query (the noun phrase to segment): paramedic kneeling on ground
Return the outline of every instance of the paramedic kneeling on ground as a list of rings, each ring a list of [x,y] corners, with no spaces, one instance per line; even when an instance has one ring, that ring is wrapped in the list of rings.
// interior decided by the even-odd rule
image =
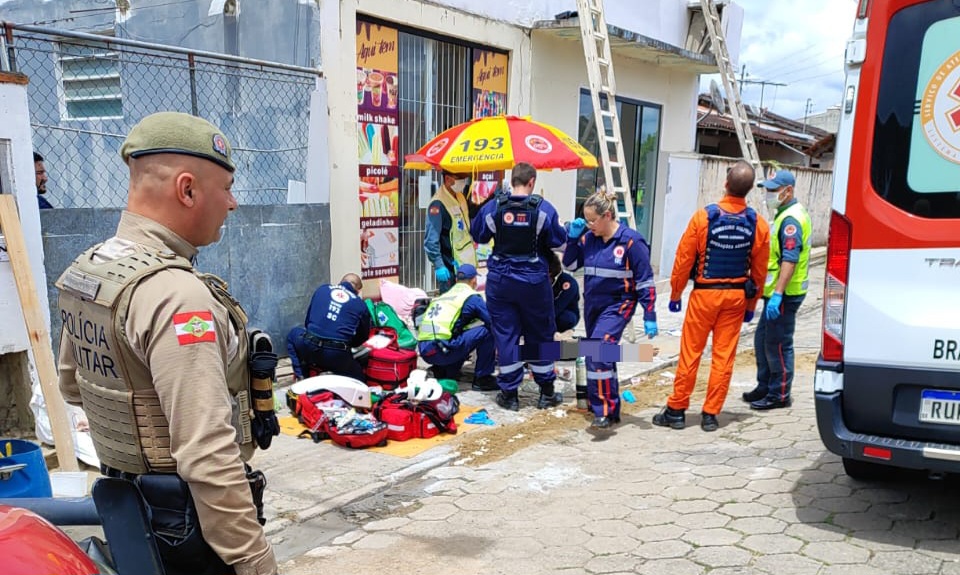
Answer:
[[[119,151],[130,172],[128,202],[115,236],[79,256],[57,281],[63,326],[59,357],[59,386],[67,402],[83,405],[103,474],[135,482],[149,510],[164,508],[149,515],[166,575],[273,575],[278,571],[274,554],[260,524],[253,489],[259,492],[262,506],[263,474],[245,469],[257,443],[264,448],[278,430],[271,399],[259,399],[250,371],[260,371],[261,353],[248,354],[247,316],[219,278],[196,271],[191,263],[200,247],[217,242],[227,214],[238,206],[230,190],[234,180],[230,146],[220,130],[205,120],[181,113],[163,112],[148,116],[134,126]],[[254,393],[254,414],[241,408]],[[268,413],[255,408],[268,401]]]
[[[331,284],[320,286],[313,295],[307,313],[304,327],[294,327],[287,336],[287,348],[297,380],[328,372],[365,381],[363,366],[354,358],[352,348],[362,345],[370,337],[371,319],[369,310],[360,295],[362,288],[362,281],[356,273],[345,274],[338,285]]]
[[[472,264],[462,264],[457,273],[457,283],[443,295],[432,300],[424,315],[418,334],[418,350],[423,360],[432,365],[433,375],[440,379],[456,379],[464,362],[473,350],[477,351],[476,369],[472,389],[476,391],[493,391],[499,389],[494,375],[495,359],[494,341],[490,328],[490,318],[484,300],[476,290],[477,282],[477,270]]]

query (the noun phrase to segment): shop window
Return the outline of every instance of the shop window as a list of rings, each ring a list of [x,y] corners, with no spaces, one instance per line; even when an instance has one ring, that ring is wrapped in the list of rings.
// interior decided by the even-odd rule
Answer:
[[[470,103],[471,48],[461,45],[402,31],[399,35],[399,72],[400,148],[403,155],[414,152],[436,134],[470,119],[472,110]],[[400,211],[400,284],[432,287],[434,280],[432,264],[427,259],[423,250],[427,216],[426,209],[430,197],[439,184],[439,173],[404,170],[403,175]]]
[[[629,182],[634,203],[636,227],[652,245],[652,223],[659,150],[661,106],[618,97],[616,102],[624,150],[627,161]],[[578,141],[602,162],[590,93],[582,89],[580,96]],[[588,196],[605,184],[603,169],[580,169],[577,178],[577,214],[581,215],[581,206]]]
[[[58,66],[60,78],[61,116],[66,120],[80,120],[123,117],[122,96],[119,52],[111,50],[107,44],[98,42],[76,43],[61,42],[58,46]]]

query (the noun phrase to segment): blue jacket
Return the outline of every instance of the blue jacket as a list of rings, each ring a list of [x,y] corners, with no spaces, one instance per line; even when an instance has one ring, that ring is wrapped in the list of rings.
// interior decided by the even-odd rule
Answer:
[[[337,285],[331,284],[321,286],[314,292],[306,316],[305,327],[308,332],[320,338],[346,342],[353,347],[359,346],[369,338],[371,320],[369,311],[363,299],[359,297],[348,282]]]
[[[558,331],[565,331],[575,326],[580,321],[580,314],[579,303],[580,299],[579,286],[575,278],[566,272],[561,272],[553,284],[555,318]]]
[[[454,269],[453,251],[450,240],[450,229],[453,224],[453,220],[441,201],[435,199],[428,205],[424,244],[424,250],[430,262],[437,268],[442,267],[438,264],[442,261],[443,266]]]
[[[549,278],[547,261],[540,256],[534,261],[524,258],[509,257],[498,253],[498,247],[495,242],[491,256],[487,261],[488,277],[503,275],[526,283],[537,284]],[[566,230],[560,225],[557,211],[547,200],[543,200],[538,208],[537,229],[538,248],[541,253],[549,249],[562,246],[566,238]],[[476,243],[486,243],[495,238],[497,229],[495,221],[498,207],[498,201],[490,201],[483,206],[471,222],[471,235]],[[511,196],[516,199],[522,199],[524,196]]]
[[[642,305],[644,321],[656,321],[655,304],[656,294],[653,273],[649,260],[649,245],[639,232],[621,225],[608,243],[588,230],[579,239],[567,241],[562,261],[565,268],[571,271],[584,268],[584,305],[605,307],[617,302],[634,301]],[[632,308],[626,312],[632,316]]]

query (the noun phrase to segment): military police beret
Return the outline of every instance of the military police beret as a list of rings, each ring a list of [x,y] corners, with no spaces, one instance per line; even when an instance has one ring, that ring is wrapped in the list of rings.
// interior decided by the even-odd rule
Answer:
[[[168,153],[189,155],[209,160],[232,172],[236,170],[231,158],[231,146],[218,128],[206,120],[180,112],[159,112],[147,116],[132,128],[120,149],[121,156],[125,162],[129,159],[152,154]]]

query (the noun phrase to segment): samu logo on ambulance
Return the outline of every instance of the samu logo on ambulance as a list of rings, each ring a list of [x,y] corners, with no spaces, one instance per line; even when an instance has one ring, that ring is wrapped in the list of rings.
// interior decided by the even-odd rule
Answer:
[[[923,92],[920,104],[921,125],[925,138],[934,150],[945,159],[954,163],[960,164],[960,50],[943,62],[932,76]]]

